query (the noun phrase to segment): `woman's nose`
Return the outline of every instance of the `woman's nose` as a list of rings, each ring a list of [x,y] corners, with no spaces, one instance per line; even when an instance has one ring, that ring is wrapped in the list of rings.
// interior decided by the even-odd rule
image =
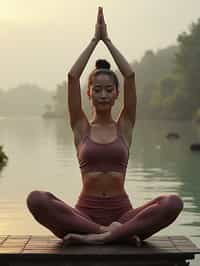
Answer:
[[[107,96],[106,91],[104,90],[102,90],[101,97],[104,98]]]

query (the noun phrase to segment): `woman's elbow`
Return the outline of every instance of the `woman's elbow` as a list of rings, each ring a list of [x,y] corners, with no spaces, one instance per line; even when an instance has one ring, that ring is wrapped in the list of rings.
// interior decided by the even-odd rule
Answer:
[[[77,79],[75,80],[79,79],[79,76],[75,71],[71,70],[67,73],[68,80],[72,79],[73,80],[74,80]]]

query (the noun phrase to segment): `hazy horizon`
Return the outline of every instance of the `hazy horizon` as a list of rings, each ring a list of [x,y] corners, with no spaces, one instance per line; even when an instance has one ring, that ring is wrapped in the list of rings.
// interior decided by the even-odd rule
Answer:
[[[117,47],[128,60],[130,62],[140,59],[146,50],[152,49],[154,51],[176,44],[177,36],[181,33],[188,30],[192,22],[196,22],[199,17],[200,3],[198,0],[185,1],[177,0],[169,3],[161,0],[137,1],[126,0],[122,2],[115,0],[106,1],[100,0],[71,1],[59,0],[60,2],[43,0],[41,3],[39,0],[8,0],[6,1],[0,0],[0,37],[1,41],[0,58],[1,76],[0,85],[0,89],[6,90],[28,82],[37,84],[44,89],[55,90],[56,85],[64,80],[67,72],[93,36],[98,6],[103,6],[109,36]],[[93,54],[84,74],[83,79],[91,69],[96,59],[100,57],[107,58],[111,61],[112,67],[116,68],[106,47],[101,42]]]

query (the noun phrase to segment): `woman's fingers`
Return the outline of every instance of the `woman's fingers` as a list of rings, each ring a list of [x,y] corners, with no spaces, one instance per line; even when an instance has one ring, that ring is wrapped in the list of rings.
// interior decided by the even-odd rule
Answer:
[[[100,7],[98,8],[97,21],[95,27],[95,38],[98,40],[102,39],[101,38],[101,28],[100,30],[101,25],[101,21],[102,7]]]
[[[98,24],[102,24],[102,17],[103,11],[102,7],[99,7],[98,10],[98,17],[97,22]]]
[[[98,14],[101,15],[102,15],[103,11],[103,9],[104,8],[100,7],[98,9]]]
[[[103,40],[107,38],[107,29],[104,18],[103,9],[102,7],[99,7],[98,10],[97,22],[96,27],[96,33],[95,35],[97,39],[99,39]]]
[[[101,23],[104,24],[105,24],[105,21],[103,12],[103,8],[102,7],[101,14]]]
[[[100,24],[104,24],[105,22],[104,18],[103,9],[104,8],[100,7],[98,9],[98,16],[97,23]]]

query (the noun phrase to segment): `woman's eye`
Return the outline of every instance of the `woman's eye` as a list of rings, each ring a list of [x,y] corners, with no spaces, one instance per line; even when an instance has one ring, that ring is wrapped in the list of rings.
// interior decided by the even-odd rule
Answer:
[[[93,89],[95,91],[99,91],[100,89],[100,87],[98,86],[94,86]]]

